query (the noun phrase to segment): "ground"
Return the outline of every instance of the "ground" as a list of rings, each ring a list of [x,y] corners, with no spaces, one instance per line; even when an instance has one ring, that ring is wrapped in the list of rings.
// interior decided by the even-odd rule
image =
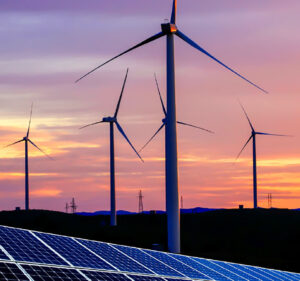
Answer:
[[[243,210],[219,210],[196,214],[182,214],[181,219],[181,242],[183,254],[260,266],[296,272],[300,272],[300,211],[276,209],[266,210],[267,209],[251,210],[245,209]],[[90,239],[146,248],[152,248],[152,244],[159,244],[166,250],[166,216],[157,214],[147,215],[142,214],[118,216],[118,227],[109,227],[109,216],[83,216],[43,210],[33,210],[29,211],[0,211],[0,225],[4,225]]]

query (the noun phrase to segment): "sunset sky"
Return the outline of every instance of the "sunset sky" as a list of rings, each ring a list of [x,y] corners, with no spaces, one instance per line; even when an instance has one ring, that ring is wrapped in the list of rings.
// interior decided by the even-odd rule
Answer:
[[[120,92],[126,69],[130,67],[128,79],[118,117],[121,125],[137,149],[141,148],[159,126],[163,116],[153,76],[156,73],[165,100],[166,58],[165,37],[136,50],[107,65],[77,84],[73,82],[95,66],[160,31],[160,24],[171,17],[171,0],[116,0],[112,1],[96,0],[9,0],[0,2],[0,143],[1,147],[25,137],[32,102],[34,102],[31,136],[32,140],[55,159],[51,161],[30,145],[30,208],[63,211],[65,204],[75,197],[79,211],[109,210],[109,126],[105,124],[81,130],[77,128],[113,114]],[[240,203],[252,208],[252,152],[250,144],[237,162],[236,156],[250,135],[250,128],[237,101],[242,101],[257,131],[292,135],[293,137],[257,136],[258,178],[258,206],[267,207],[267,194],[272,193],[274,207],[289,208],[300,208],[300,65],[299,0],[257,0],[247,1],[225,0],[178,0],[178,15],[177,24],[180,30],[218,58],[269,92],[265,94],[243,81],[179,39],[175,38],[177,119],[215,131],[213,135],[191,128],[178,126],[178,141],[180,194],[184,199],[184,207],[236,208]],[[143,192],[145,209],[165,209],[164,148],[164,131],[141,153],[146,163],[142,163],[119,133],[115,130],[117,209],[137,211],[139,189]],[[24,209],[24,143],[0,150],[0,209],[10,210],[18,206]]]

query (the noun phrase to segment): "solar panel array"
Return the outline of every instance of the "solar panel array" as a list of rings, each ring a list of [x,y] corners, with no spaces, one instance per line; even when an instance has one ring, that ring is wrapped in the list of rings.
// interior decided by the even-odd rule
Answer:
[[[108,281],[121,280],[127,281],[131,280],[138,281],[172,281],[195,280],[210,280],[223,281],[234,280],[287,281],[300,280],[300,274],[232,263],[174,254],[106,243],[26,230],[0,226],[0,280],[7,281],[93,281],[104,280]]]

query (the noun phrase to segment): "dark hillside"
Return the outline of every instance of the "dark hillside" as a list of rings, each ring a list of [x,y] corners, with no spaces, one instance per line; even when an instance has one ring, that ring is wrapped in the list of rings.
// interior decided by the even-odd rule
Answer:
[[[220,210],[196,214],[185,214],[181,215],[182,239],[182,253],[190,255],[236,262],[291,271],[300,272],[300,212],[288,210],[262,210],[245,210]],[[91,239],[141,247],[150,248],[155,242],[166,246],[166,215],[126,215],[118,216],[118,227],[108,227],[109,216],[82,216],[42,210],[32,210],[30,211],[7,211],[0,212],[0,224],[11,226]]]

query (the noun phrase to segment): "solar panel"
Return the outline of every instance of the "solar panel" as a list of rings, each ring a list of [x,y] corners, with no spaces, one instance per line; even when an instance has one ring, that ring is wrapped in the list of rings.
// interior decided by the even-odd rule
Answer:
[[[94,271],[88,271],[82,270],[82,274],[83,273],[92,281],[104,280],[109,281],[113,281],[117,280],[124,281],[129,281],[130,279],[123,274],[117,273],[104,272]]]
[[[53,267],[41,266],[26,265],[22,265],[26,272],[31,276],[34,281],[62,281],[66,280],[73,281],[86,281],[88,280],[75,269],[70,269]]]
[[[102,269],[114,270],[114,268],[91,252],[82,246],[72,238],[68,237],[49,234],[41,233],[36,233],[39,238],[40,238],[67,260],[74,266],[93,268]]]
[[[29,231],[24,230],[5,227],[0,226],[0,244],[15,260],[19,261],[36,262],[40,263],[53,264],[66,265],[68,264],[64,261],[52,251],[35,238]]]
[[[171,267],[175,269],[179,272],[180,272],[186,276],[190,277],[191,278],[195,278],[199,279],[203,278],[203,274],[202,274],[196,270],[189,266],[173,258],[169,255],[167,253],[154,251],[149,250],[145,250],[143,251],[161,261]]]
[[[134,259],[139,261],[142,264],[156,273],[160,275],[173,276],[177,276],[181,277],[184,275],[182,274],[154,258],[149,255],[145,253],[141,250],[137,248],[130,247],[117,245],[113,245],[113,246]]]
[[[3,281],[27,281],[29,280],[25,275],[18,267],[17,265],[12,263],[8,263],[0,262],[0,280]]]
[[[236,281],[253,280],[268,281],[289,281],[300,280],[300,274],[226,262],[186,256],[112,244],[44,233],[0,226],[0,271],[0,281],[29,281],[81,281],[85,280],[92,281],[100,280],[113,281],[117,280],[124,281],[132,280],[137,281],[182,281],[193,280]]]
[[[149,274],[153,273],[152,271],[148,270],[148,269],[124,254],[112,246],[106,243],[90,241],[81,239],[75,239],[79,242],[87,247],[98,255],[105,259],[106,260],[120,270],[123,271],[142,273],[145,273]]]

